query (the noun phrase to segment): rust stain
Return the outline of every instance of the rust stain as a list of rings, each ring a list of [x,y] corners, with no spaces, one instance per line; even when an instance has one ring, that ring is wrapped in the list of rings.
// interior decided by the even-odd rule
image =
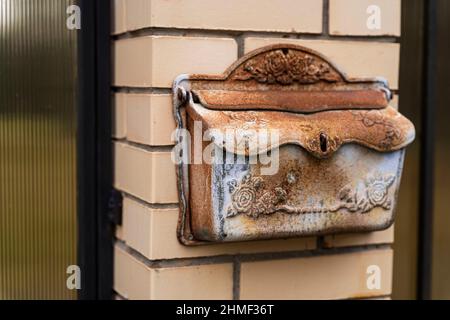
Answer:
[[[201,104],[208,108],[218,110],[274,110],[309,113],[330,110],[361,109],[373,108],[374,109],[380,109],[385,108],[388,104],[385,92],[377,89],[369,89],[365,90],[327,91],[288,91],[280,95],[278,91],[242,91],[220,90],[194,90],[193,92],[198,98]]]

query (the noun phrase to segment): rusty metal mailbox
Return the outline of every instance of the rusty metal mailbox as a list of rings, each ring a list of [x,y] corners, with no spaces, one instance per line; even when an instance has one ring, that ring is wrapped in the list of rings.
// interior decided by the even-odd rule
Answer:
[[[391,93],[383,78],[363,79],[349,78],[329,60],[320,54],[304,47],[283,44],[265,47],[249,53],[236,62],[221,75],[181,75],[175,80],[173,88],[174,113],[177,125],[176,144],[172,157],[177,164],[178,187],[180,211],[178,229],[178,239],[185,245],[318,235],[333,233],[374,231],[386,228],[393,224],[397,192],[399,188],[405,147],[415,139],[414,125],[389,104]]]

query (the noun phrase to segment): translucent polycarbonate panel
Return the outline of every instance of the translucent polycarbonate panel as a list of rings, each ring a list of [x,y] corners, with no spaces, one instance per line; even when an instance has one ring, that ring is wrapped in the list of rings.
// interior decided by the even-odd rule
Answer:
[[[66,289],[67,266],[76,264],[77,234],[76,203],[76,135],[77,33],[66,28],[67,8],[74,1],[58,0],[0,0],[0,299],[76,299],[76,291]]]

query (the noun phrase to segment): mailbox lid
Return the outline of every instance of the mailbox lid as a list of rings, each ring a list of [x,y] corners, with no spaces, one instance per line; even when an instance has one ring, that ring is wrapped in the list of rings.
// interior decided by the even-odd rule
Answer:
[[[325,111],[308,114],[263,110],[239,111],[235,110],[229,111],[211,110],[197,103],[190,103],[187,109],[188,116],[195,121],[201,121],[203,129],[208,132],[214,143],[232,153],[243,155],[253,155],[267,151],[285,144],[294,144],[300,146],[313,155],[319,158],[329,157],[344,144],[351,143],[356,143],[380,152],[386,152],[398,150],[405,147],[414,140],[415,132],[413,124],[406,118],[393,108],[389,106],[382,109],[358,110],[339,110]],[[276,134],[276,140],[272,135]]]

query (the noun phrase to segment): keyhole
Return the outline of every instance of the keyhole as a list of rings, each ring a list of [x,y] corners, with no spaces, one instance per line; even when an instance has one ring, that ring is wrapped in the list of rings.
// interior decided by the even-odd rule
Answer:
[[[325,153],[326,152],[328,148],[327,147],[327,138],[326,134],[322,133],[321,133],[319,137],[320,143],[320,145],[321,151]]]

